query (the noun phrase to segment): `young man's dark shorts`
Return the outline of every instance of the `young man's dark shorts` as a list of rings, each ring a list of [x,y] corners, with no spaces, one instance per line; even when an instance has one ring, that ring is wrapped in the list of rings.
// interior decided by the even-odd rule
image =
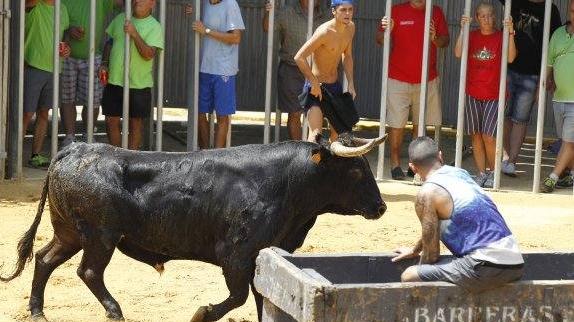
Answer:
[[[281,61],[278,67],[277,81],[278,99],[278,106],[281,111],[289,113],[298,112],[302,112],[303,110],[298,99],[298,96],[301,92],[301,90],[305,83],[305,78],[297,66]]]
[[[23,104],[25,112],[35,113],[39,108],[46,108],[51,109],[53,104],[53,73],[45,71],[29,66],[25,66],[24,71],[24,100]]]
[[[442,281],[452,283],[462,287],[468,291],[475,292],[479,292],[498,287],[510,282],[519,281],[523,274],[523,264],[515,265],[499,265],[475,259],[469,255],[459,258],[452,258],[444,259],[432,265],[428,264],[417,266],[417,271],[420,279],[427,282],[436,281]]]
[[[146,118],[150,116],[152,104],[151,99],[151,88],[146,88],[142,89],[130,89],[129,94],[129,118]],[[104,116],[117,117],[122,117],[123,113],[123,87],[110,84],[108,84],[104,90],[102,101],[102,108]]]
[[[300,98],[306,95],[307,97],[303,106],[305,113],[307,113],[310,108],[314,106],[321,106],[320,99],[315,96],[310,94],[311,89],[311,85],[309,81],[305,81],[302,94],[301,93]],[[343,94],[343,89],[339,81],[334,83],[324,83],[322,84],[329,92],[335,96]]]

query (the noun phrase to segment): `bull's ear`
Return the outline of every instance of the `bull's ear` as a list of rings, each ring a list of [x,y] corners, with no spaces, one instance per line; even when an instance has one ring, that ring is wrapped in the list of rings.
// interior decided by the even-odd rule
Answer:
[[[321,152],[319,151],[314,151],[312,155],[311,156],[311,161],[316,164],[318,165],[321,161],[322,157],[321,156]]]

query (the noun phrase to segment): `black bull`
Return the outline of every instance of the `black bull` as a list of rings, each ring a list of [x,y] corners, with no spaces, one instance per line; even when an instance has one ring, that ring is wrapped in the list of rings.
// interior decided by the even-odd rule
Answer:
[[[134,152],[102,144],[74,144],[58,154],[49,169],[34,222],[18,244],[18,261],[14,272],[9,277],[0,277],[1,281],[8,281],[20,275],[27,260],[31,260],[33,243],[47,196],[49,201],[54,237],[47,245],[37,252],[29,308],[33,317],[44,319],[43,310],[44,290],[51,272],[82,249],[83,255],[77,273],[103,306],[110,319],[124,319],[120,306],[107,290],[103,280],[104,271],[116,247],[127,256],[148,264],[161,272],[166,261],[178,259],[198,260],[221,266],[230,296],[219,304],[200,307],[191,321],[212,321],[220,319],[229,311],[245,303],[254,274],[255,261],[258,251],[266,247],[277,246],[291,252],[301,246],[318,215],[329,212],[345,215],[361,215],[368,219],[377,219],[385,212],[386,208],[366,159],[361,155],[385,139],[361,140],[358,148],[348,148],[337,141],[337,146],[304,142],[289,142],[267,145],[250,145],[235,148],[185,153]],[[251,284],[260,317],[262,300]]]

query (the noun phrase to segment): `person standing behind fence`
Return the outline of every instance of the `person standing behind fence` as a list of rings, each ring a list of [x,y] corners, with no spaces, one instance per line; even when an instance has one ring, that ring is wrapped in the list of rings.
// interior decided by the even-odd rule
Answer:
[[[308,141],[315,142],[318,135],[322,133],[324,115],[321,105],[323,98],[321,86],[335,96],[342,95],[343,87],[339,81],[338,68],[341,61],[348,84],[348,91],[354,100],[356,96],[354,77],[353,43],[356,27],[352,20],[354,11],[354,0],[331,0],[331,10],[333,18],[319,26],[312,36],[299,50],[295,56],[295,60],[301,72],[305,75],[306,81],[302,89],[302,95],[307,97],[302,103],[308,119],[309,127]],[[338,134],[331,123],[330,136],[331,143],[338,138]],[[311,55],[314,61],[311,66],[308,60]]]
[[[280,46],[279,53],[280,60],[277,73],[278,106],[281,111],[288,113],[288,122],[287,122],[290,140],[301,140],[302,136],[301,119],[302,109],[299,102],[298,97],[305,82],[305,78],[297,66],[294,57],[297,52],[307,40],[308,12],[308,0],[299,0],[297,5],[287,6],[276,10],[275,27],[275,31],[279,32],[279,42]],[[313,23],[315,28],[323,23],[325,19],[320,6],[320,1],[314,1],[315,7]],[[267,13],[264,15],[263,24],[264,31],[268,32],[268,24],[269,12],[271,8],[271,4],[269,1],[266,6]]]
[[[377,35],[376,40],[379,45],[383,44],[385,29],[391,27],[391,48],[389,66],[389,71],[387,109],[387,124],[390,128],[389,136],[391,165],[391,175],[394,180],[405,180],[405,174],[400,165],[400,152],[403,140],[403,132],[409,116],[409,110],[412,110],[413,132],[413,137],[417,136],[419,119],[421,79],[425,22],[425,12],[426,0],[411,0],[393,6],[391,19],[383,16]],[[426,125],[440,126],[442,122],[442,115],[437,66],[437,48],[443,48],[448,46],[450,40],[446,20],[442,9],[434,4],[432,11],[430,29],[430,38],[431,44],[428,71],[428,90],[426,114]],[[413,172],[409,170],[409,175],[414,176]]]
[[[558,135],[562,140],[562,144],[554,167],[551,173],[543,182],[542,187],[542,191],[548,193],[553,191],[556,187],[567,186],[571,186],[573,173],[559,180],[559,176],[566,168],[574,169],[574,0],[571,0],[569,4],[569,22],[555,31],[550,41],[548,53],[548,80],[549,90],[553,91],[553,103],[555,122]]]
[[[109,59],[109,81],[104,90],[102,101],[102,109],[106,119],[106,126],[109,143],[116,146],[121,146],[121,118],[123,114],[124,67],[124,40],[127,34],[130,38],[129,95],[129,125],[128,148],[134,150],[139,149],[142,141],[143,119],[149,117],[152,108],[151,91],[154,85],[153,72],[153,62],[158,50],[164,50],[164,40],[161,25],[151,14],[156,2],[155,0],[133,0],[133,17],[125,23],[125,12],[115,17],[106,30],[111,39],[106,45],[101,69],[108,70],[106,63]]]
[[[504,155],[501,172],[511,177],[516,175],[516,164],[519,153],[526,134],[528,124],[530,120],[531,112],[537,97],[537,92],[541,63],[545,4],[545,0],[512,0],[511,13],[516,33],[515,39],[518,56],[508,67],[507,73],[509,97],[505,114],[504,131]],[[551,15],[551,32],[555,31],[561,24],[560,14],[557,7],[553,3]],[[504,6],[505,0],[499,0]]]
[[[241,40],[241,31],[245,29],[239,6],[236,0],[203,0],[202,5],[202,20],[194,22],[192,27],[195,32],[203,36],[201,50],[201,59],[199,81],[199,116],[198,123],[199,145],[201,149],[209,148],[209,130],[208,113],[216,112],[217,120],[217,125],[215,133],[215,148],[225,148],[230,122],[230,116],[236,113],[236,77],[238,70],[239,44]],[[193,12],[193,5],[187,4],[184,12],[190,16]]]
[[[28,163],[30,167],[43,168],[49,166],[50,158],[40,154],[47,131],[49,110],[53,105],[53,72],[59,72],[60,67],[53,64],[54,42],[54,0],[26,0],[24,57],[25,64],[24,71],[24,101],[23,130],[25,134],[29,124],[36,113],[36,119],[32,149],[32,153]],[[65,5],[61,5],[60,14],[60,39],[63,38],[64,31],[68,28],[69,22],[68,13]],[[60,43],[60,56],[66,58],[70,53],[70,47],[65,43]]]
[[[475,17],[479,25],[478,29],[471,32],[469,36],[469,49],[466,80],[465,118],[464,127],[466,136],[471,134],[474,160],[478,172],[475,180],[480,187],[493,188],[496,144],[495,134],[497,129],[499,93],[503,35],[501,31],[496,29],[495,22],[496,16],[493,4],[482,2],[476,7]],[[509,31],[508,63],[512,63],[517,54],[514,42],[514,33],[512,20],[505,21]],[[461,19],[461,30],[454,49],[456,58],[462,57],[463,28],[470,23],[470,17],[464,16]]]
[[[62,119],[66,136],[61,146],[66,146],[75,141],[76,104],[83,106],[82,117],[86,130],[87,124],[89,74],[89,57],[90,45],[89,41],[90,27],[90,0],[61,0],[66,5],[70,18],[70,27],[66,32],[70,40],[71,56],[64,60],[61,78],[61,99]],[[95,25],[95,61],[94,65],[96,73],[94,80],[94,104],[93,109],[95,121],[99,113],[99,108],[103,87],[98,78],[97,72],[101,64],[101,54],[103,46],[104,26],[106,17],[113,12],[114,6],[119,7],[123,4],[123,0],[96,0]]]

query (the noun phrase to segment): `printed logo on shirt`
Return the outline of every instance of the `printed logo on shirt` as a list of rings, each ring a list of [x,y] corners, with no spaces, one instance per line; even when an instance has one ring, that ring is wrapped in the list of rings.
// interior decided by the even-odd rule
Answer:
[[[415,22],[411,20],[412,21],[400,21],[400,25],[403,26],[410,25],[414,25]]]
[[[472,55],[473,57],[474,58],[480,61],[487,61],[495,59],[496,55],[496,54],[490,51],[485,47],[482,48],[482,49],[476,52]]]

